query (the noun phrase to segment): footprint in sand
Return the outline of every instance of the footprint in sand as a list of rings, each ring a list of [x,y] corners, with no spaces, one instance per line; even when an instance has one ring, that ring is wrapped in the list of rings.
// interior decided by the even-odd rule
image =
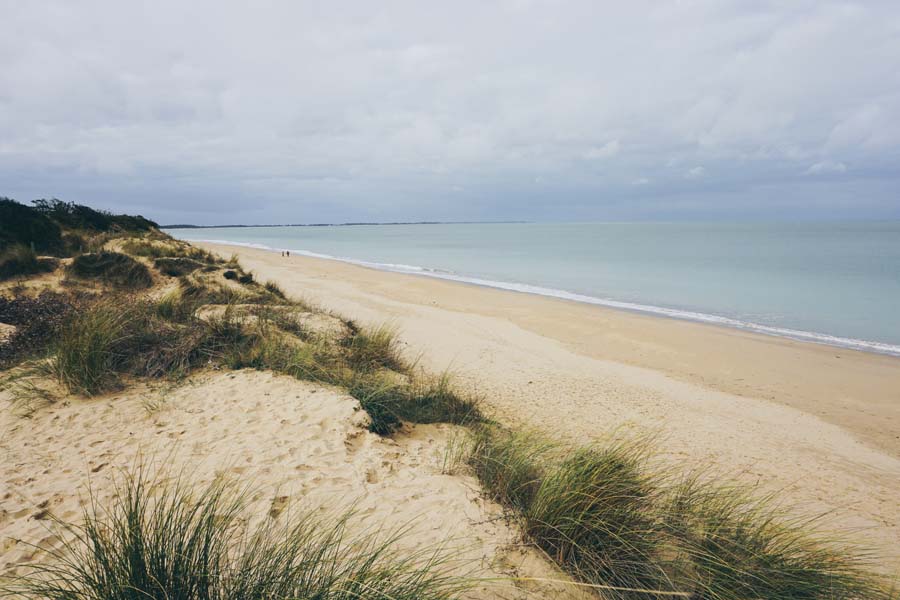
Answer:
[[[273,519],[277,519],[285,509],[288,506],[289,496],[279,496],[273,499],[269,512],[269,516]]]

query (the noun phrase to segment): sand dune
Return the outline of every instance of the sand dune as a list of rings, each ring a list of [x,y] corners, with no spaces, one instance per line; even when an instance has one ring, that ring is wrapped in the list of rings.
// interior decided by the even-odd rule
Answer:
[[[421,355],[421,364],[434,372],[449,368],[465,383],[484,393],[491,407],[507,422],[535,425],[578,441],[590,440],[615,428],[639,432],[657,432],[661,459],[683,462],[688,468],[706,464],[766,491],[777,490],[807,513],[830,512],[830,524],[849,531],[887,558],[885,571],[900,570],[900,388],[900,360],[689,323],[642,316],[556,300],[362,268],[338,262],[301,257],[285,258],[267,251],[210,244],[196,244],[228,256],[235,251],[260,280],[276,279],[288,293],[306,297],[346,316],[374,323],[389,320],[398,323],[410,357]]]
[[[11,575],[43,556],[24,541],[45,545],[58,544],[49,516],[78,521],[90,490],[101,503],[110,495],[115,477],[140,461],[187,475],[190,481],[202,486],[223,475],[251,485],[255,493],[249,512],[285,520],[294,509],[321,508],[330,514],[353,507],[353,528],[364,530],[410,526],[401,543],[420,548],[449,541],[462,573],[491,579],[511,576],[549,578],[564,577],[533,551],[520,547],[516,531],[505,524],[500,507],[484,500],[474,479],[442,473],[446,443],[455,430],[453,426],[418,426],[392,440],[366,431],[367,416],[356,400],[335,390],[255,371],[200,374],[177,388],[134,388],[128,391],[87,400],[75,398],[36,411],[30,419],[14,416],[6,405],[0,413],[2,432],[0,475],[0,573]],[[469,595],[473,598],[581,597],[575,588],[549,583],[499,581],[484,583]]]

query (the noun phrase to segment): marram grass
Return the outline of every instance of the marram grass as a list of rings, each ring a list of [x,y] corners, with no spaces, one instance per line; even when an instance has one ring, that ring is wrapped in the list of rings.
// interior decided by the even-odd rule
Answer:
[[[139,471],[120,480],[112,500],[103,506],[95,497],[85,513],[81,524],[62,524],[64,544],[60,549],[48,549],[49,559],[37,565],[3,591],[21,598],[51,600],[269,600],[295,599],[340,600],[452,600],[471,586],[466,579],[450,574],[452,558],[434,548],[404,554],[395,549],[404,532],[381,535],[350,533],[348,525],[349,513],[330,520],[304,512],[286,523],[266,517],[262,523],[249,529],[246,510],[247,490],[219,481],[197,492],[180,480],[167,484],[155,481]]]
[[[512,510],[512,515],[520,522],[526,539],[578,580],[599,588],[603,598],[634,599],[685,597],[695,600],[885,600],[898,598],[883,578],[873,573],[871,558],[865,551],[821,530],[814,520],[792,520],[774,508],[774,498],[754,498],[741,488],[721,486],[696,478],[674,484],[676,475],[648,465],[649,439],[591,445],[573,449],[549,442],[537,433],[482,426],[474,430],[469,445],[468,464],[489,495]]]

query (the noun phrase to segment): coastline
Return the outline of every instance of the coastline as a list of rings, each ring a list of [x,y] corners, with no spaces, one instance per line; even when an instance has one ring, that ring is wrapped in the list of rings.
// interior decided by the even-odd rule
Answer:
[[[427,277],[467,284],[570,301],[623,311],[717,326],[804,342],[821,344],[841,349],[848,349],[900,357],[900,345],[883,342],[838,336],[830,334],[767,325],[720,315],[666,307],[642,303],[614,300],[530,284],[493,280],[414,265],[375,262],[302,250],[270,247],[262,244],[213,239],[185,240],[191,243],[206,243],[249,248],[277,252],[288,250],[296,255],[340,262],[382,271]]]
[[[408,353],[430,371],[452,370],[462,383],[482,392],[500,419],[546,430],[583,443],[613,429],[657,434],[662,459],[712,465],[766,490],[789,490],[791,501],[811,512],[833,512],[837,525],[863,531],[867,540],[900,566],[900,440],[900,359],[681,320],[661,318],[558,299],[371,269],[346,263],[303,256],[281,257],[278,253],[241,246],[191,242],[227,256],[235,251],[260,280],[274,279],[290,294],[300,295],[351,318],[373,323],[391,321],[398,325]]]

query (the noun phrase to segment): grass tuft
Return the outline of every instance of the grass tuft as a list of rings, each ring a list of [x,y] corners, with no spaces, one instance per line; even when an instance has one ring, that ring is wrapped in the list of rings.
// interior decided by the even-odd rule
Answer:
[[[148,600],[239,600],[301,598],[328,600],[451,600],[470,587],[467,581],[449,574],[449,559],[432,549],[403,556],[395,548],[403,532],[383,536],[353,535],[348,531],[349,514],[329,521],[307,512],[283,526],[270,518],[248,531],[246,510],[248,491],[220,481],[196,492],[179,480],[162,485],[141,473],[119,480],[116,492],[108,506],[101,506],[95,498],[85,512],[83,525],[64,525],[66,543],[60,550],[48,549],[52,561],[34,566],[26,576],[15,582],[9,592],[21,597],[49,600]]]
[[[0,281],[11,278],[54,271],[58,265],[58,261],[50,258],[39,258],[30,247],[20,244],[10,246],[0,253]]]
[[[166,237],[162,240],[138,239],[132,238],[122,243],[122,251],[130,255],[156,259],[163,258],[180,258],[189,259],[210,266],[224,262],[211,253],[183,242]]]
[[[774,504],[774,497],[753,498],[741,487],[726,487],[693,477],[672,489],[667,521],[671,535],[675,538],[688,566],[683,587],[691,590],[692,598],[703,600],[735,600],[747,598],[785,598],[805,600],[826,599],[830,600],[885,599],[892,597],[870,570],[870,559],[864,551],[823,531],[814,519],[790,518]]]
[[[163,274],[172,277],[178,277],[186,275],[198,270],[210,268],[206,264],[190,258],[176,257],[162,257],[154,260],[154,266]]]
[[[68,274],[81,279],[97,279],[119,288],[137,289],[151,287],[153,280],[151,274],[146,266],[127,255],[116,252],[100,251],[102,252],[81,255],[75,258],[67,270]]]
[[[91,395],[114,388],[118,383],[117,365],[124,358],[118,350],[128,336],[127,327],[130,315],[111,303],[102,303],[74,313],[70,321],[62,327],[55,352],[54,371],[58,378],[70,391],[87,395]]]
[[[183,304],[165,298],[158,303],[138,302],[126,310],[114,299],[94,303],[79,310],[61,330],[55,349],[54,371],[59,379],[70,391],[87,395],[93,395],[117,388],[123,375],[156,378],[164,377],[177,378],[184,376],[193,369],[210,361],[229,362],[254,340],[253,336],[244,331],[242,324],[226,312],[225,316],[207,321],[176,313],[177,320],[173,321],[160,316],[183,310]]]
[[[358,399],[371,418],[370,430],[380,435],[387,435],[398,429],[402,421],[417,423],[445,423],[468,424],[483,420],[477,399],[463,396],[452,389],[448,375],[432,380],[407,382],[404,376],[388,371],[352,371],[351,379],[346,383],[349,393]]]
[[[406,367],[400,353],[400,343],[396,327],[387,324],[383,324],[375,328],[351,326],[349,334],[341,342],[346,349],[346,359],[351,367],[360,371],[372,371],[384,368],[401,372],[405,371]]]
[[[286,295],[279,285],[273,281],[267,281],[263,287],[271,294],[277,298],[286,299]]]
[[[813,520],[791,520],[773,507],[773,498],[753,498],[740,488],[718,486],[697,478],[672,486],[667,476],[646,466],[650,445],[647,439],[590,446],[569,450],[534,433],[483,426],[474,429],[468,448],[468,464],[492,498],[513,509],[521,520],[526,538],[577,579],[603,589],[603,598],[630,599],[685,597],[695,600],[888,600],[894,597],[880,577],[872,573],[867,553],[817,529]]]
[[[491,426],[482,426],[475,429],[468,461],[476,476],[492,499],[502,504],[523,512],[530,507],[539,488],[549,455],[556,447],[535,432],[502,429]]]
[[[534,493],[534,497],[524,514],[526,534],[551,557],[568,571],[591,583],[634,589],[672,590],[672,585],[664,568],[661,553],[665,540],[654,509],[659,487],[641,468],[646,452],[646,444],[640,442],[628,444],[614,444],[604,447],[586,447],[575,450],[546,473]],[[627,592],[610,592],[613,598],[633,597]]]

